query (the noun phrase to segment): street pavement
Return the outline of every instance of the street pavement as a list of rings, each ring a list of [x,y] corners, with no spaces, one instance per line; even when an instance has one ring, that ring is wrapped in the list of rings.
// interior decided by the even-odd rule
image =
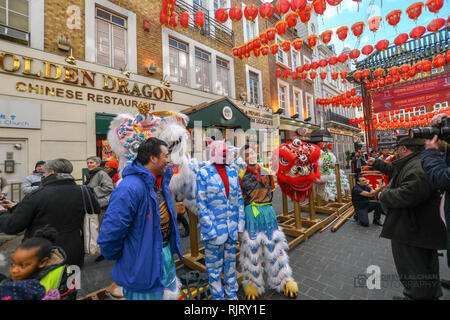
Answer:
[[[321,233],[317,232],[306,241],[293,248],[288,253],[294,278],[299,284],[299,294],[296,300],[392,300],[394,296],[401,296],[403,288],[399,281],[395,280],[396,273],[389,240],[379,237],[382,228],[373,224],[367,228],[359,226],[354,220],[350,219],[334,233],[328,229]],[[105,260],[95,264],[95,257],[86,256],[81,278],[82,286],[77,297],[81,297],[108,286],[112,283],[110,272],[114,262]],[[0,234],[0,252],[5,255],[8,263],[14,250],[20,243],[22,236],[11,236]],[[380,290],[376,288],[371,289],[367,288],[366,279],[375,271],[367,270],[368,266],[377,266],[381,272]],[[260,299],[271,300],[287,300],[291,299],[267,287],[265,292]],[[446,251],[443,257],[439,257],[441,278],[450,279],[450,271],[446,263]],[[274,195],[273,203],[276,212],[282,214],[281,192],[278,187]],[[189,252],[189,237],[182,238],[182,254]],[[450,291],[444,288],[442,300],[450,300]],[[178,276],[190,270],[181,265],[177,270]],[[0,266],[0,273],[8,274],[8,265]],[[241,286],[238,293],[239,299],[244,299],[243,290]],[[289,208],[293,210],[293,204],[289,200]],[[317,218],[325,218],[325,215],[317,214]],[[303,215],[308,216],[305,211]]]

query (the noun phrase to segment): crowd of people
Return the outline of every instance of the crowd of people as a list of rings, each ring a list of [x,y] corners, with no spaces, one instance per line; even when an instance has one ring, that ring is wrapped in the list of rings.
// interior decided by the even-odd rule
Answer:
[[[24,179],[24,199],[17,204],[4,198],[8,194],[7,185],[1,180],[0,232],[11,234],[25,233],[23,241],[12,257],[9,277],[0,275],[0,297],[12,299],[64,299],[77,297],[74,289],[59,281],[67,275],[67,265],[83,266],[85,251],[83,229],[85,214],[98,215],[99,229],[98,243],[101,253],[95,261],[106,259],[116,261],[111,273],[114,282],[123,289],[124,298],[131,300],[178,299],[181,284],[177,277],[174,259],[175,254],[181,258],[179,222],[181,213],[185,211],[182,205],[175,205],[169,187],[173,172],[168,166],[170,149],[165,141],[155,138],[149,138],[139,146],[136,157],[122,172],[119,180],[117,160],[103,163],[99,157],[89,157],[86,161],[89,171],[80,187],[72,176],[73,166],[66,158],[38,162],[32,174]],[[439,299],[442,295],[442,286],[448,288],[448,280],[440,279],[439,272],[438,250],[447,249],[447,260],[450,268],[450,239],[447,226],[450,222],[450,158],[446,145],[436,136],[432,139],[414,139],[404,135],[398,139],[393,156],[385,148],[377,158],[356,152],[352,164],[356,184],[352,191],[355,219],[363,226],[369,226],[368,212],[374,211],[373,223],[382,227],[381,236],[390,240],[395,266],[404,289],[404,296],[397,299]],[[288,263],[286,238],[280,232],[272,205],[272,196],[275,185],[269,170],[261,167],[256,163],[257,153],[250,145],[243,149],[246,169],[240,173],[226,163],[227,149],[224,141],[216,141],[211,145],[210,160],[196,173],[197,201],[201,238],[205,243],[205,261],[212,299],[237,299],[236,258],[236,241],[241,240],[241,266],[244,274],[243,285],[247,299],[255,299],[264,292],[263,265],[268,275],[268,285],[290,297],[297,296],[298,288]],[[388,176],[389,183],[372,189],[362,171],[365,165]],[[439,126],[443,116],[435,116],[431,125]],[[86,200],[93,204],[86,207]]]

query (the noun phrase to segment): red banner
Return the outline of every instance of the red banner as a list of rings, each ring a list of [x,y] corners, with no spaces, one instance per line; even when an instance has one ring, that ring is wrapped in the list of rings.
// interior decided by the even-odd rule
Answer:
[[[446,76],[417,82],[410,84],[403,85],[389,89],[380,90],[372,95],[374,112],[375,113],[383,112],[393,110],[403,109],[408,107],[412,107],[445,102],[450,100],[450,76]]]

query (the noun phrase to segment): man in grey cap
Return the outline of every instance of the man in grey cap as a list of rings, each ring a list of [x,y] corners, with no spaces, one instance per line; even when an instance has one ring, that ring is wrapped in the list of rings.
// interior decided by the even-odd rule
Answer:
[[[447,234],[445,226],[439,215],[439,207],[440,199],[439,194],[429,183],[421,165],[420,154],[424,149],[424,140],[407,137],[403,137],[398,140],[397,149],[399,159],[390,163],[377,159],[369,158],[368,165],[390,176],[389,186],[379,194],[378,198],[387,212],[381,236],[385,238],[391,239],[392,252],[399,278],[404,287],[404,297],[394,297],[394,299],[437,299],[443,295],[439,279],[439,264],[437,250],[446,248]]]

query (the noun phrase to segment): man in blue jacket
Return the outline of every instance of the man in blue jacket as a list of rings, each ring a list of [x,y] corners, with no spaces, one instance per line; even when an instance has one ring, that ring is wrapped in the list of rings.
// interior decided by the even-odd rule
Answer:
[[[425,146],[426,150],[421,153],[421,160],[422,166],[430,183],[436,188],[445,193],[442,200],[445,204],[441,208],[444,212],[445,220],[448,233],[447,238],[447,262],[450,269],[450,155],[448,151],[448,146],[447,146],[443,156],[441,156],[438,136],[434,136],[431,140],[427,139]],[[443,118],[448,116],[444,114],[439,114],[432,118],[431,125],[438,127],[440,125]],[[450,289],[450,280],[441,279],[441,285],[445,288]]]
[[[149,300],[178,299],[179,295],[180,284],[177,278],[173,256],[174,252],[182,259],[180,248],[180,238],[176,220],[176,214],[169,191],[169,183],[173,174],[172,170],[166,168],[169,161],[167,144],[162,140],[155,138],[150,138],[138,148],[137,156],[135,160],[122,171],[123,180],[112,193],[109,205],[103,221],[98,239],[98,243],[105,258],[109,260],[117,260],[112,270],[112,277],[116,284],[123,287],[124,296],[129,300]]]

